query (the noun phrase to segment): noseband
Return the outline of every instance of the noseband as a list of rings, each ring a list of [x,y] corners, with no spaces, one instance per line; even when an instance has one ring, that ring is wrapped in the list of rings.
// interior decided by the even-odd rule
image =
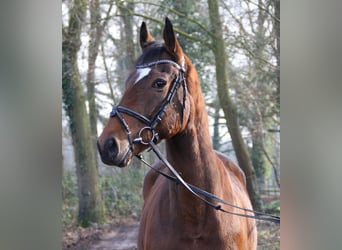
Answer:
[[[161,120],[165,113],[166,108],[173,98],[179,87],[182,83],[183,91],[183,108],[181,117],[182,123],[184,114],[186,100],[187,88],[185,76],[185,69],[175,62],[170,60],[160,60],[136,66],[136,69],[142,69],[161,64],[170,64],[177,68],[179,72],[176,77],[172,82],[171,86],[166,97],[163,101],[157,113],[150,119],[143,115],[133,110],[126,107],[120,105],[114,106],[110,114],[110,117],[117,117],[125,129],[128,139],[130,147],[129,150],[133,152],[134,143],[138,142],[142,144],[147,145],[152,141],[158,141],[158,135],[155,131],[156,127]],[[127,123],[121,113],[124,113],[131,116],[135,118],[146,125],[145,127],[141,128],[137,138],[132,138],[131,132],[129,127]],[[148,132],[152,133],[151,140],[147,141],[143,139],[143,135]],[[129,151],[127,151],[126,156]]]

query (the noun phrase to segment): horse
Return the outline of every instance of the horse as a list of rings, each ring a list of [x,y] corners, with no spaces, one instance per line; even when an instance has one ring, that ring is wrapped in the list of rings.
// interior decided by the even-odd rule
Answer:
[[[109,119],[97,141],[98,150],[103,163],[120,167],[125,167],[130,163],[131,159],[150,147],[152,142],[156,144],[165,141],[166,159],[186,182],[212,193],[229,202],[248,209],[252,207],[246,188],[246,183],[243,171],[229,158],[213,149],[209,129],[208,117],[198,75],[194,66],[181,47],[176,37],[171,21],[166,17],[163,32],[163,41],[156,41],[147,29],[146,23],[142,22],[140,29],[140,45],[142,49],[142,53],[137,60],[135,68],[128,77],[125,84],[125,90],[119,105],[114,107]],[[257,241],[257,234],[256,223],[254,219],[223,213],[214,209],[180,185],[167,179],[154,170],[171,174],[164,161],[157,161],[145,176],[142,193],[144,201],[141,217],[137,245],[138,249],[160,250],[183,249],[205,250],[212,249],[256,249]],[[236,212],[236,208],[229,208],[231,212]]]

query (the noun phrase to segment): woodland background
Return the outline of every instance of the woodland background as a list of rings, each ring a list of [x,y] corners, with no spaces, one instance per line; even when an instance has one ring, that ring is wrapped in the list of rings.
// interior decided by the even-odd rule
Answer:
[[[202,89],[207,105],[214,148],[228,155],[238,163],[249,177],[248,190],[255,208],[274,213],[280,212],[280,69],[280,0],[207,0],[164,1],[78,0],[62,0],[62,43],[63,133],[62,223],[64,228],[84,227],[118,218],[129,217],[139,219],[142,203],[141,187],[144,175],[148,169],[136,161],[123,170],[103,165],[98,157],[96,147],[96,139],[107,119],[112,106],[118,103],[122,94],[124,83],[140,51],[138,41],[141,22],[145,21],[152,35],[160,40],[165,15],[171,19],[181,45],[194,64],[201,80]],[[145,159],[150,162],[154,161],[154,156],[145,152]]]

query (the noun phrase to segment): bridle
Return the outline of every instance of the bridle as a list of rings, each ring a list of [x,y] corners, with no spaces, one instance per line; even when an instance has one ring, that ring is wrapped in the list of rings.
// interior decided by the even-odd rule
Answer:
[[[159,170],[154,168],[144,160],[141,155],[135,156],[155,171],[177,184],[181,184],[191,193],[205,203],[217,210],[230,214],[250,218],[280,223],[280,217],[269,214],[240,207],[225,201],[214,195],[184,181],[179,174],[168,161],[159,150],[155,143],[158,141],[158,133],[156,133],[155,128],[162,119],[165,112],[166,108],[170,103],[181,84],[183,88],[183,108],[181,117],[182,123],[184,114],[187,92],[187,86],[185,76],[185,71],[184,67],[171,60],[159,60],[157,61],[135,66],[137,69],[141,69],[161,64],[170,64],[177,68],[179,72],[178,72],[177,76],[173,81],[167,95],[156,114],[150,119],[143,115],[129,108],[119,105],[114,107],[110,114],[110,117],[117,117],[125,129],[129,143],[129,148],[121,160],[125,159],[130,151],[133,153],[134,147],[134,143],[140,143],[144,145],[148,145],[154,152],[157,156],[166,166],[170,170],[174,176],[171,176]],[[124,113],[135,118],[147,126],[142,127],[138,134],[138,138],[132,138],[130,129],[127,123],[121,113]],[[221,205],[208,201],[208,199],[214,200],[218,202],[253,214],[236,213],[223,209]],[[151,135],[149,140],[144,140],[143,135],[146,131],[150,131],[152,135]]]
[[[140,143],[146,145],[148,145],[150,141],[154,141],[154,142],[158,140],[158,133],[155,132],[155,128],[162,119],[165,113],[166,108],[173,98],[181,84],[183,88],[183,107],[181,117],[181,121],[183,122],[184,111],[186,107],[185,104],[186,103],[187,87],[185,75],[185,69],[181,66],[175,62],[170,60],[156,60],[158,61],[151,62],[144,64],[136,66],[136,69],[141,69],[151,67],[156,65],[165,64],[170,64],[178,69],[178,73],[176,77],[172,82],[166,97],[161,104],[159,109],[154,116],[150,119],[143,115],[133,110],[126,107],[120,105],[114,106],[110,114],[110,117],[117,117],[123,126],[126,132],[128,138],[129,144],[129,149],[133,154],[134,147],[134,143]],[[124,113],[131,116],[135,118],[146,125],[140,131],[137,138],[132,138],[131,132],[129,127],[127,123],[121,113]],[[143,135],[149,131],[152,133],[151,139],[147,141],[143,139]],[[124,157],[128,155],[129,151],[127,151]]]

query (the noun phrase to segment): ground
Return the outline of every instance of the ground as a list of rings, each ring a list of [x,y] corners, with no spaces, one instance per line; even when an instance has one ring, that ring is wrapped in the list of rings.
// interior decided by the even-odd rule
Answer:
[[[124,219],[106,224],[100,226],[94,225],[86,229],[82,228],[78,228],[72,231],[68,230],[63,230],[63,250],[132,250],[136,249],[136,242],[138,231],[139,222],[134,219]],[[258,221],[258,250],[273,250],[280,249],[280,225],[270,222],[262,222]]]

